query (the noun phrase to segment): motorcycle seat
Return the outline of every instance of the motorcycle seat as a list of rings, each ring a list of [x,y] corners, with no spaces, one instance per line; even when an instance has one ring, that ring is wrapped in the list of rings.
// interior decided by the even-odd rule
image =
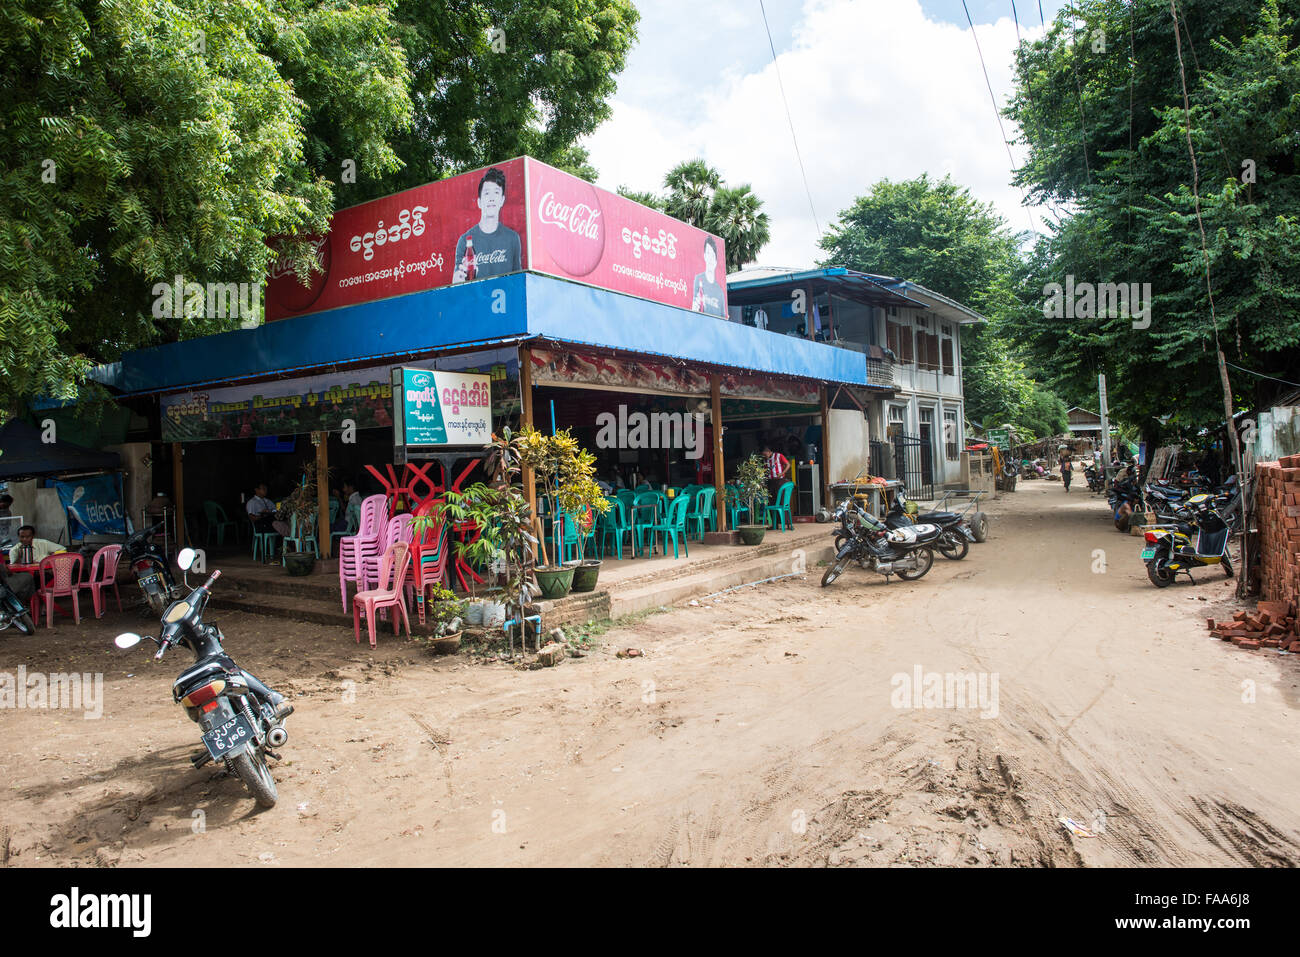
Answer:
[[[239,674],[239,669],[230,658],[224,655],[213,655],[200,660],[182,672],[173,683],[173,694],[178,699],[184,696],[184,692],[178,693],[181,689],[189,689],[203,681],[210,681],[228,674]]]

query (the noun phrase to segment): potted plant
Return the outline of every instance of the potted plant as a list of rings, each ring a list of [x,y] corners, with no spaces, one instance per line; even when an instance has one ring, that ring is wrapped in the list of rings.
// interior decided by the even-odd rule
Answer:
[[[602,562],[598,560],[587,560],[585,551],[589,535],[594,529],[599,516],[610,508],[609,502],[590,474],[574,476],[562,485],[558,496],[561,507],[573,516],[578,533],[577,549],[578,553],[578,564],[575,570],[572,586],[572,592],[590,592],[595,590]]]
[[[527,427],[519,435],[518,451],[520,464],[532,469],[541,483],[553,519],[557,521],[562,509],[576,509],[585,503],[594,510],[597,506],[590,501],[591,489],[600,492],[594,481],[595,457],[581,447],[567,428],[549,436]],[[534,570],[543,598],[562,598],[571,589],[575,572],[583,563],[564,564],[562,558],[564,550],[564,530],[562,522],[558,522],[556,534],[557,557],[553,564],[547,561],[545,542],[539,542],[543,563]],[[608,505],[602,494],[596,496],[602,512]],[[580,536],[578,544],[581,556],[582,541]]]
[[[768,499],[767,476],[767,469],[762,457],[756,453],[745,459],[737,469],[735,477],[738,488],[738,498],[748,501],[750,523],[737,526],[743,545],[760,545],[765,535],[766,523],[757,523],[753,520],[758,513],[756,507],[765,506]]]
[[[311,534],[313,526],[317,519],[318,499],[316,465],[314,461],[307,463],[304,467],[301,481],[281,503],[280,511],[286,520],[296,520],[296,530],[299,535]],[[303,551],[290,552],[284,549],[282,557],[287,574],[293,577],[309,575],[314,567],[316,559],[314,553]]]
[[[427,613],[434,630],[432,637],[422,637],[418,640],[429,647],[434,653],[441,654],[453,653],[459,648],[466,605],[465,601],[457,598],[453,592],[439,585],[434,585],[430,595]]]

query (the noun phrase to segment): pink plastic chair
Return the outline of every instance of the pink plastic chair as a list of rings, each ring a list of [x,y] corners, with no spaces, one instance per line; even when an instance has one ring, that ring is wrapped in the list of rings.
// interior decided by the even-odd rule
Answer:
[[[99,549],[92,558],[90,580],[79,584],[79,590],[90,590],[96,619],[102,618],[104,610],[104,591],[111,587],[117,600],[119,613],[122,609],[116,578],[122,545],[108,545]]]
[[[339,573],[342,607],[347,611],[347,582],[358,578],[361,568],[361,559],[366,556],[377,556],[383,553],[380,539],[388,519],[386,495],[375,495],[367,498],[362,502],[359,528],[356,535],[343,537],[339,541]]]
[[[355,578],[357,592],[370,589],[378,583],[381,563],[389,548],[398,543],[410,544],[412,516],[407,513],[390,518],[381,537],[379,551],[372,555],[368,554],[361,556]]]
[[[44,604],[47,628],[52,628],[55,599],[59,597],[71,597],[75,623],[80,624],[78,595],[83,559],[79,553],[62,552],[51,555],[42,560],[38,567],[36,579],[38,589],[33,598],[33,619],[39,619],[39,614],[36,610],[39,605]]]
[[[399,616],[408,636],[411,634],[406,606],[403,600],[403,592],[410,567],[408,544],[398,542],[392,545],[384,554],[377,589],[358,591],[354,597],[353,609],[354,621],[354,635],[358,644],[360,639],[359,624],[362,611],[366,614],[370,644],[372,648],[376,647],[376,617],[379,612],[390,607],[396,609],[392,615],[394,635],[400,635]]]

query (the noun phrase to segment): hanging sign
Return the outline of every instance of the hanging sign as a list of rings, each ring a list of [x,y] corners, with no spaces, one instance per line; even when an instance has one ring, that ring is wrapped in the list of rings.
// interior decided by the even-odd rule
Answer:
[[[398,413],[394,425],[394,444],[398,447],[422,447],[433,446],[482,448],[490,441],[492,416],[491,377],[487,375],[403,367],[393,369],[393,408]]]

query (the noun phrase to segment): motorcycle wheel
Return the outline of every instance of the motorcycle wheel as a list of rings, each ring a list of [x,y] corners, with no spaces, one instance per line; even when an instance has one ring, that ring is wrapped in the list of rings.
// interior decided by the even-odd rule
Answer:
[[[22,614],[14,618],[12,622],[21,634],[29,636],[35,634],[36,628],[34,623],[29,613],[25,611]]]
[[[1234,570],[1230,558],[1225,554],[1221,563],[1226,577],[1231,579],[1234,575]]]
[[[901,580],[917,580],[924,576],[929,571],[933,564],[933,550],[928,547],[917,550],[918,559],[919,559],[917,570],[905,571],[900,570],[896,573]]]
[[[958,531],[944,533],[939,540],[938,549],[947,559],[957,561],[964,559],[969,552],[969,544],[965,536]]]
[[[988,525],[987,516],[982,512],[976,512],[972,518],[970,523],[973,536],[977,543],[982,543],[987,540],[988,532]]]
[[[821,586],[825,587],[831,584],[839,577],[843,570],[844,566],[844,561],[834,561],[825,571],[821,580]]]
[[[1164,588],[1174,583],[1174,575],[1167,570],[1167,563],[1162,559],[1155,559],[1147,563],[1147,572],[1150,580],[1157,588]]]
[[[269,808],[275,805],[278,797],[275,783],[267,766],[264,755],[250,747],[229,761],[235,772],[251,793],[260,807]]]

